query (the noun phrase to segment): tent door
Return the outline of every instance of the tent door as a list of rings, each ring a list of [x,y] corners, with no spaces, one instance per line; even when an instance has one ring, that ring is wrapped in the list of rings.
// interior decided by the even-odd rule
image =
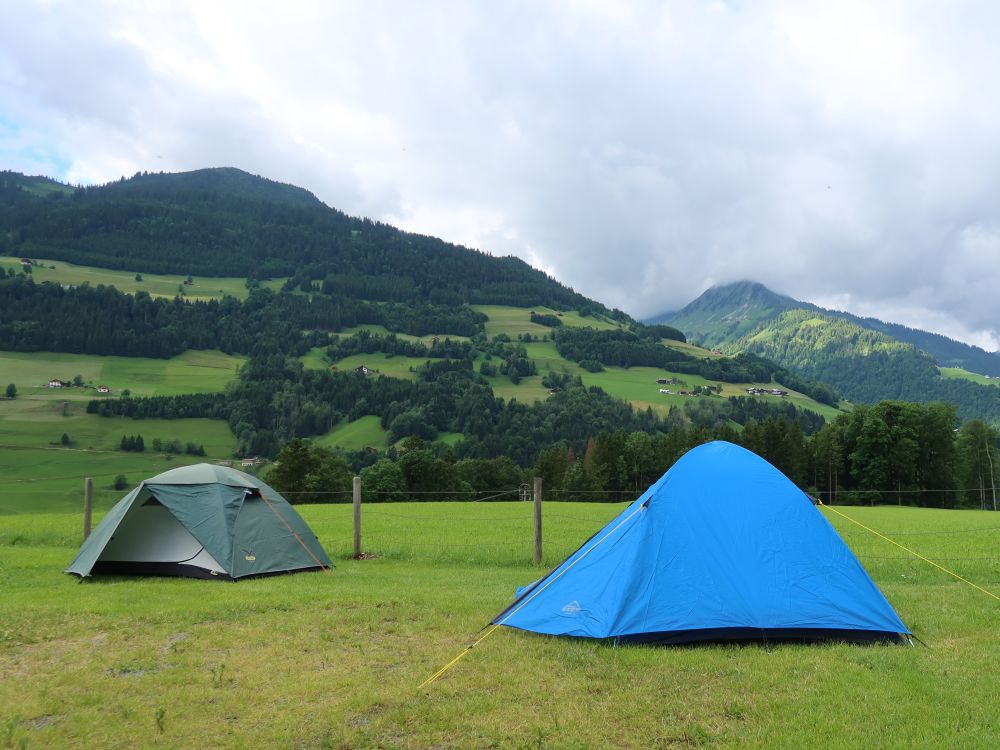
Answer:
[[[99,556],[93,572],[128,574],[190,575],[200,577],[228,576],[224,569],[166,507],[152,495],[132,506]]]

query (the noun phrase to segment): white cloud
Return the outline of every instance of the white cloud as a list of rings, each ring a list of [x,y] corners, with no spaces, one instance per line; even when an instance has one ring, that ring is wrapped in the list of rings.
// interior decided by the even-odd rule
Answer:
[[[230,165],[306,187],[336,207],[500,254],[515,253],[587,294],[641,316],[683,305],[709,285],[752,277],[796,298],[848,300],[856,312],[927,327],[991,347],[998,339],[1000,262],[1000,110],[992,93],[1000,52],[993,38],[1000,7],[988,2],[736,2],[419,4],[242,3],[24,3],[8,6],[0,33],[0,159],[3,167],[52,174],[74,181],[101,182],[137,171]]]

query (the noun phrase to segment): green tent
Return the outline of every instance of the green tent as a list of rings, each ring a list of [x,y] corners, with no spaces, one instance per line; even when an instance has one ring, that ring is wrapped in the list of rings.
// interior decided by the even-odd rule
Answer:
[[[330,559],[305,521],[275,490],[249,474],[218,465],[202,464],[175,468],[142,482],[113,507],[78,551],[66,572],[83,577],[95,574],[184,576],[232,580],[244,577],[331,567]]]

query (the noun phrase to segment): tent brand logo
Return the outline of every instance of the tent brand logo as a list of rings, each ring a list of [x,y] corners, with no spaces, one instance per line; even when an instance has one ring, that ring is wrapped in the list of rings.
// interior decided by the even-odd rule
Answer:
[[[249,554],[245,556],[245,560],[248,561],[255,561],[256,557],[251,554]]]
[[[582,608],[578,601],[574,600],[563,607],[561,611],[566,614],[574,616],[580,612]]]

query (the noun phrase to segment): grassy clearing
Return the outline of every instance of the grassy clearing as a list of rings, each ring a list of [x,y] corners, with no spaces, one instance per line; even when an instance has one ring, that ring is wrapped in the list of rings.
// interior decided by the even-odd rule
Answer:
[[[968,371],[962,368],[952,367],[938,367],[942,377],[952,379],[962,379],[969,380],[978,384],[1000,386],[1000,379],[992,378]]]
[[[239,355],[230,355],[214,350],[190,350],[168,359],[138,358],[43,352],[0,352],[0,382],[16,384],[19,398],[33,396],[48,399],[97,399],[96,386],[105,385],[112,389],[112,396],[120,395],[121,390],[129,388],[134,396],[171,395],[222,391],[234,379],[246,358]],[[88,385],[81,388],[49,389],[44,386],[53,378],[70,381],[79,374]]]
[[[139,291],[145,291],[152,296],[172,298],[182,292],[184,297],[190,300],[220,299],[228,295],[242,300],[248,298],[249,292],[245,284],[246,279],[241,277],[192,277],[193,284],[183,284],[187,276],[181,275],[140,274],[142,281],[137,281],[135,272],[76,265],[62,261],[32,258],[38,264],[33,268],[32,276],[37,283],[48,281],[64,285],[79,285],[83,284],[113,286],[126,294],[134,294]],[[0,265],[20,270],[20,257],[0,256]],[[275,279],[260,283],[265,287],[278,291],[287,279]]]
[[[583,317],[572,311],[559,312],[547,307],[524,308],[495,305],[471,305],[472,308],[487,315],[489,319],[485,324],[485,332],[489,338],[504,333],[513,339],[522,334],[529,333],[533,336],[539,337],[552,334],[553,328],[531,322],[530,315],[531,310],[539,314],[547,314],[559,316],[565,326],[590,327],[600,330],[610,330],[621,326],[603,318]]]
[[[359,450],[369,447],[381,449],[385,448],[387,432],[381,427],[379,416],[366,415],[352,422],[343,421],[323,436],[316,438],[315,442],[323,446],[343,449],[348,451]]]
[[[453,341],[468,341],[469,337],[451,334],[430,334],[418,336],[397,332],[394,335],[400,340],[415,342],[419,342],[427,346],[431,346],[435,337],[439,338],[440,340],[449,339]],[[363,330],[382,336],[386,336],[391,333],[388,329],[381,325],[373,324],[363,324],[358,326],[343,329],[337,333],[342,336],[349,336],[354,334]]]
[[[895,559],[901,552],[881,541],[854,536],[852,527],[833,515],[896,610],[932,648],[773,645],[648,648],[541,637],[500,629],[427,691],[415,686],[462,650],[478,630],[510,601],[514,588],[543,572],[530,564],[531,508],[528,503],[408,503],[365,507],[365,548],[383,555],[369,561],[350,560],[350,505],[306,507],[301,510],[338,563],[334,573],[268,578],[232,584],[178,579],[112,579],[80,583],[61,573],[78,544],[78,517],[65,514],[6,517],[0,531],[0,734],[11,747],[229,748],[262,747],[327,748],[389,747],[410,748],[764,747],[993,748],[1000,734],[994,682],[1000,663],[995,601],[921,563]],[[996,513],[850,507],[844,511],[911,544],[923,553],[961,559],[947,563],[979,584],[998,589]],[[545,503],[546,566],[556,563],[623,506]]]

